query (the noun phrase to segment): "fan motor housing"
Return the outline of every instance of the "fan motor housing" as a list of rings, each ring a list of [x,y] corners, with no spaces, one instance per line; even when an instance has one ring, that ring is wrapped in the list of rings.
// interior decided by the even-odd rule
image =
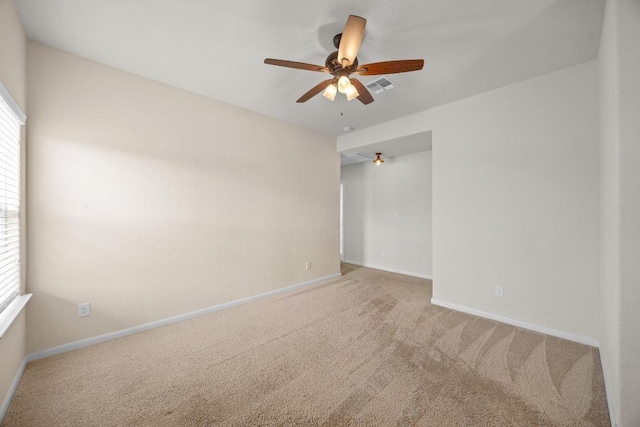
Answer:
[[[326,58],[325,65],[329,70],[332,75],[335,75],[339,70],[343,69],[342,65],[338,62],[338,51],[335,51]],[[358,60],[356,57],[352,64],[344,69],[348,71],[348,73],[353,73],[358,67]]]

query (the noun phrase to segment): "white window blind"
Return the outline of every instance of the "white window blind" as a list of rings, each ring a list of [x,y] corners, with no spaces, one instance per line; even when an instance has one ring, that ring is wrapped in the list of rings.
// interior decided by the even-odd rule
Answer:
[[[20,292],[20,223],[19,216],[20,194],[20,136],[21,126],[24,122],[24,115],[0,83],[0,311],[1,313]]]

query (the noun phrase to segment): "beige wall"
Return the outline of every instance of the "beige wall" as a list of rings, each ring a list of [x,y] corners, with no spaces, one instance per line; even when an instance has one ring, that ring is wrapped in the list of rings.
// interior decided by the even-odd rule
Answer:
[[[24,32],[18,16],[13,4],[12,0],[0,0],[0,79],[5,87],[9,90],[15,101],[26,111],[26,40]]]
[[[29,289],[34,294],[28,315],[28,348],[31,352],[162,319],[334,274],[339,272],[339,161],[334,138],[120,71],[35,43],[28,43],[29,120],[28,193],[29,213]],[[92,316],[77,318],[77,303],[92,303]],[[312,261],[312,270],[305,270],[305,261]]]
[[[8,399],[12,384],[21,368],[24,359],[26,354],[26,313],[24,310],[13,322],[9,329],[0,340],[0,422],[3,415],[2,408],[9,403]]]
[[[8,0],[0,0],[0,80],[23,110],[26,110],[26,38],[12,1]],[[25,356],[26,324],[24,311],[14,322],[9,330],[0,341],[0,409],[5,400],[15,376],[18,371]],[[23,232],[22,239],[22,245],[23,255],[25,250],[24,238],[27,232]],[[23,130],[23,166],[24,164],[24,128]],[[22,286],[24,291],[24,283],[25,275],[23,271],[22,278]],[[21,221],[24,225],[24,202]],[[26,264],[26,258],[22,256],[23,269]],[[23,167],[23,177],[25,168]]]
[[[559,332],[585,342],[595,342],[599,337],[598,231],[598,116],[597,65],[595,60],[582,64],[339,137],[337,150],[342,151],[377,142],[431,130],[433,139],[433,260],[434,298],[445,303]],[[504,286],[504,299],[493,296],[495,285]]]
[[[23,110],[26,110],[26,39],[12,0],[0,0],[0,80]],[[26,315],[24,310],[13,323],[11,327],[0,341],[0,409],[7,396],[8,392],[25,356],[26,330]],[[21,237],[23,255],[25,252],[24,231]],[[24,177],[24,128],[23,131],[23,164],[22,173]],[[26,257],[22,255],[22,267],[26,266]],[[22,278],[22,289],[24,290],[25,276],[23,271]],[[22,230],[25,231],[23,214],[21,220],[23,224]],[[24,200],[24,187],[23,185],[22,199]],[[22,203],[24,213],[24,202]]]
[[[640,36],[640,2],[636,0],[609,0],[606,5],[605,16],[598,61],[600,81],[601,191],[601,278],[602,354],[613,414],[618,426],[640,426],[640,365],[637,360],[640,353],[640,334],[638,330],[640,323],[640,262],[640,198],[640,169],[638,165],[640,161],[640,83],[640,52],[637,47]]]
[[[431,219],[432,155],[430,151],[388,158],[379,167],[370,162],[341,167],[341,178],[344,188],[344,217],[343,221],[344,235],[344,252],[343,257],[345,261],[380,269],[429,278],[432,276],[432,232]]]

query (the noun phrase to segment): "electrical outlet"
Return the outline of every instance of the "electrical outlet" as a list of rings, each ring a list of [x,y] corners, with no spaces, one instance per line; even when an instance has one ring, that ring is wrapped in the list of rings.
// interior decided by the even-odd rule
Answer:
[[[90,316],[91,312],[91,304],[89,303],[80,303],[82,304],[78,304],[78,317],[83,317]]]
[[[306,270],[310,270],[311,268],[311,261],[307,261],[305,264],[305,268]]]
[[[503,286],[495,286],[495,296],[498,297],[504,297],[504,290]]]

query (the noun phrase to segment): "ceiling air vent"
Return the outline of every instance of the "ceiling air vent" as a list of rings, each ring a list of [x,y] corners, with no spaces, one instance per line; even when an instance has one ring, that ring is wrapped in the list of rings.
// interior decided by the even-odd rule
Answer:
[[[371,91],[377,94],[382,93],[380,92],[388,91],[396,87],[398,85],[387,77],[383,76],[367,84],[366,87]]]

